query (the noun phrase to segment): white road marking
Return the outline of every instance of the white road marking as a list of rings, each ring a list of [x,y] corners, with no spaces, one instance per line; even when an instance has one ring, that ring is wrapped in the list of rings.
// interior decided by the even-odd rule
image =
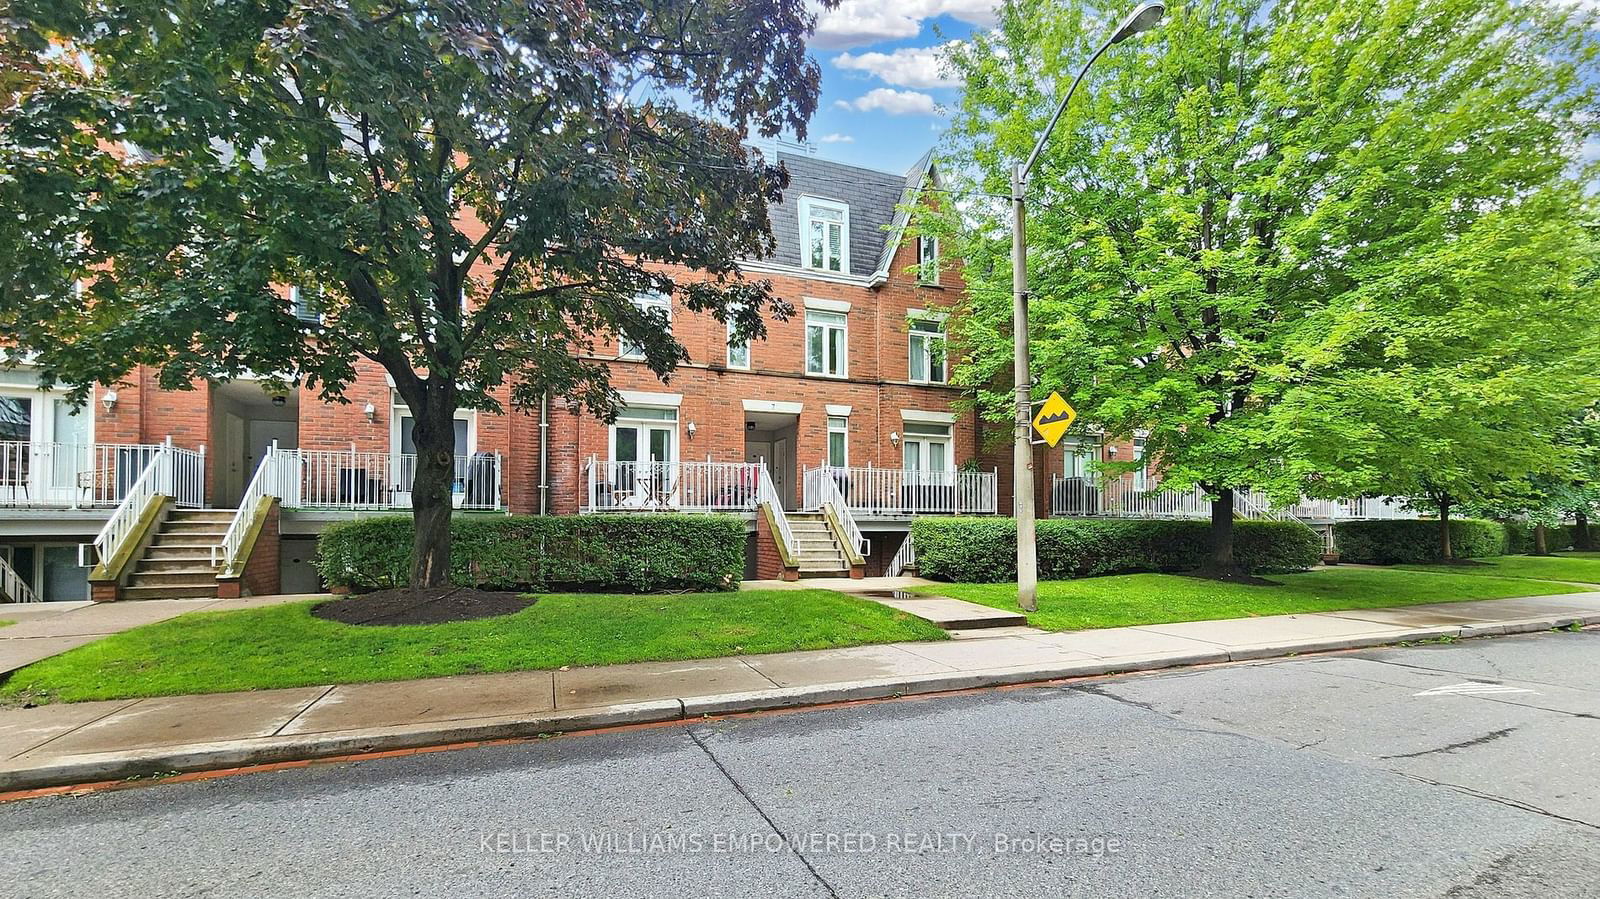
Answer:
[[[1526,693],[1539,693],[1534,690],[1510,685],[1485,682],[1467,682],[1434,688],[1413,694],[1417,697],[1428,696],[1457,695],[1480,695]]]

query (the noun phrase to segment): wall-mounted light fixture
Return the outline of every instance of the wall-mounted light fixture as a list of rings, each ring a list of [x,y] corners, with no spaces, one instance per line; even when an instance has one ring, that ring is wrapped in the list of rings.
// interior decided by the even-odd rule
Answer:
[[[374,404],[369,402],[364,406],[364,412],[366,419],[369,423],[374,423],[376,419],[376,408]]]
[[[746,421],[746,431],[756,431],[756,423],[753,421]]]
[[[889,438],[892,445],[898,447],[901,438],[898,432],[891,432]]]
[[[281,395],[274,395],[271,400],[271,404],[275,407],[284,407],[286,404],[286,396],[279,394]]]
[[[1117,447],[1114,445],[1108,445],[1105,450],[1108,456],[1115,457],[1118,453]]]
[[[690,438],[694,437],[697,431],[697,426],[695,422],[691,420],[686,427],[687,434]]]
[[[116,390],[106,390],[102,396],[101,401],[106,412],[109,413],[114,409],[118,401],[118,394]]]

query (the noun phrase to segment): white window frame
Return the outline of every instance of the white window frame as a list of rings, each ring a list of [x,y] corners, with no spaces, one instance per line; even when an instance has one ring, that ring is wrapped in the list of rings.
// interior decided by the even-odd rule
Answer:
[[[1101,441],[1095,436],[1068,438],[1063,441],[1063,471],[1066,478],[1079,478],[1092,483],[1096,478],[1095,472],[1086,464],[1081,466],[1072,464],[1074,459],[1086,459],[1087,463],[1100,462],[1102,449]],[[1079,468],[1083,470],[1075,475],[1073,471]]]
[[[651,308],[665,309],[669,330],[673,319],[672,299],[670,295],[654,291],[648,291],[635,296],[631,302],[643,312]],[[640,360],[646,358],[642,347],[631,347],[625,335],[619,334],[619,359]]]
[[[391,397],[390,417],[391,447],[390,454],[392,458],[397,459],[404,455],[401,418],[411,416],[410,408],[396,397]],[[477,452],[477,442],[478,418],[476,410],[466,409],[457,409],[453,416],[453,420],[463,420],[467,422],[467,444],[464,455],[469,458]]]
[[[948,384],[949,370],[945,324],[946,315],[924,311],[912,311],[908,317],[908,380],[914,383],[941,384]],[[936,379],[929,377],[919,378],[915,376],[915,360],[919,354],[917,348],[918,339],[922,344],[921,354],[925,373],[931,373],[934,369],[930,341],[936,340],[947,350],[941,353],[939,365],[940,377]],[[915,330],[914,324],[921,322],[932,322],[937,324],[939,328],[938,333]]]
[[[805,361],[805,371],[808,376],[836,379],[848,378],[849,362],[849,317],[847,313],[808,309],[805,314],[805,341],[802,350]],[[814,371],[811,367],[812,359],[809,351],[813,327],[823,331],[823,348],[822,369]],[[837,371],[830,371],[828,332],[835,329],[841,332],[838,357],[832,360],[836,365]],[[813,324],[814,317],[818,323]]]
[[[291,312],[297,320],[304,322],[318,322],[322,321],[322,315],[306,304],[302,310],[302,298],[306,293],[300,285],[292,285],[289,289],[289,301]]]
[[[924,421],[908,420],[906,430],[902,437],[901,462],[904,469],[907,446],[917,443],[920,467],[916,471],[932,474],[939,473],[950,473],[956,470],[954,459],[954,427],[952,423],[939,423]],[[940,444],[944,446],[943,459],[943,467],[937,469],[926,466],[931,456],[927,448],[932,444]],[[935,428],[944,428],[943,434],[923,433],[911,433],[913,427],[919,430]]]
[[[731,369],[750,370],[752,366],[751,342],[747,340],[739,344],[733,343],[735,326],[735,322],[730,319],[727,324],[727,350],[726,361],[727,367]],[[736,353],[742,353],[743,361],[736,361]]]
[[[829,467],[849,468],[849,420],[847,416],[836,416],[830,414],[827,418],[827,443],[825,449],[825,461]],[[837,462],[833,459],[832,448],[833,436],[840,433],[843,437],[843,458]]]
[[[1141,464],[1134,472],[1134,490],[1143,492],[1150,490],[1153,486],[1150,476],[1148,460],[1146,456],[1147,444],[1147,438],[1140,436],[1135,436],[1132,440],[1132,449],[1133,461]]]
[[[937,236],[929,235],[918,235],[917,240],[918,263],[917,268],[917,280],[919,284],[930,286],[939,286],[939,240]],[[931,246],[931,260],[928,251]]]
[[[806,196],[802,196],[799,202],[800,262],[803,269],[848,275],[851,271],[850,256],[850,217],[848,204],[841,202]],[[822,265],[812,265],[810,235],[812,222],[817,220],[813,210],[824,210],[841,213],[841,221],[835,222],[830,219],[820,219],[824,223],[823,254]],[[837,269],[829,266],[826,227],[837,223],[841,229],[840,250]]]

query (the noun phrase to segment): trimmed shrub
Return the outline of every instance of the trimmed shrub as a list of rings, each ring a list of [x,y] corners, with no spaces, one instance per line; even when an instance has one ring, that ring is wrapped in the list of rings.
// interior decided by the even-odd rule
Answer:
[[[1504,552],[1508,554],[1525,554],[1535,552],[1534,526],[1525,522],[1504,522],[1505,535]],[[1547,549],[1551,552],[1563,551],[1572,549],[1574,544],[1572,529],[1567,526],[1546,526]]]
[[[1037,522],[1037,545],[1040,579],[1059,579],[1138,571],[1185,571],[1200,568],[1210,557],[1210,527],[1207,521],[1128,519],[1051,519]],[[1012,518],[919,518],[911,525],[919,573],[934,579],[968,582],[1004,582],[1016,578],[1016,523]],[[1305,570],[1320,561],[1322,538],[1298,522],[1242,521],[1235,526],[1235,559],[1253,573]]]
[[[458,585],[504,590],[649,591],[672,589],[717,590],[734,588],[744,571],[745,522],[734,516],[671,514],[630,515],[612,514],[576,516],[455,516],[451,522],[452,543],[451,582]],[[333,523],[320,534],[317,567],[330,586],[366,591],[407,585],[409,579],[413,525],[410,516],[385,516]]]
[[[1439,521],[1429,520],[1382,520],[1341,522],[1334,524],[1335,540],[1342,561],[1372,564],[1397,564],[1441,561]],[[1476,519],[1451,519],[1450,535],[1453,556],[1460,559],[1479,558],[1500,555],[1505,551],[1506,531],[1499,522]]]

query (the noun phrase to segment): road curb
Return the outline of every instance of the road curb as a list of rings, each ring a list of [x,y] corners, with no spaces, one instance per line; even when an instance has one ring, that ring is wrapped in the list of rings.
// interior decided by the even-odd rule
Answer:
[[[538,715],[483,718],[316,734],[283,735],[124,752],[9,760],[0,771],[0,794],[56,787],[162,777],[167,775],[331,759],[544,736],[551,734],[681,721],[714,716],[1044,682],[1219,663],[1252,661],[1431,640],[1534,632],[1572,625],[1600,624],[1600,615],[1563,614],[1478,625],[1420,628],[1334,638],[1320,638],[1211,651],[1143,655],[1063,663],[855,681],[613,705],[608,707]]]

